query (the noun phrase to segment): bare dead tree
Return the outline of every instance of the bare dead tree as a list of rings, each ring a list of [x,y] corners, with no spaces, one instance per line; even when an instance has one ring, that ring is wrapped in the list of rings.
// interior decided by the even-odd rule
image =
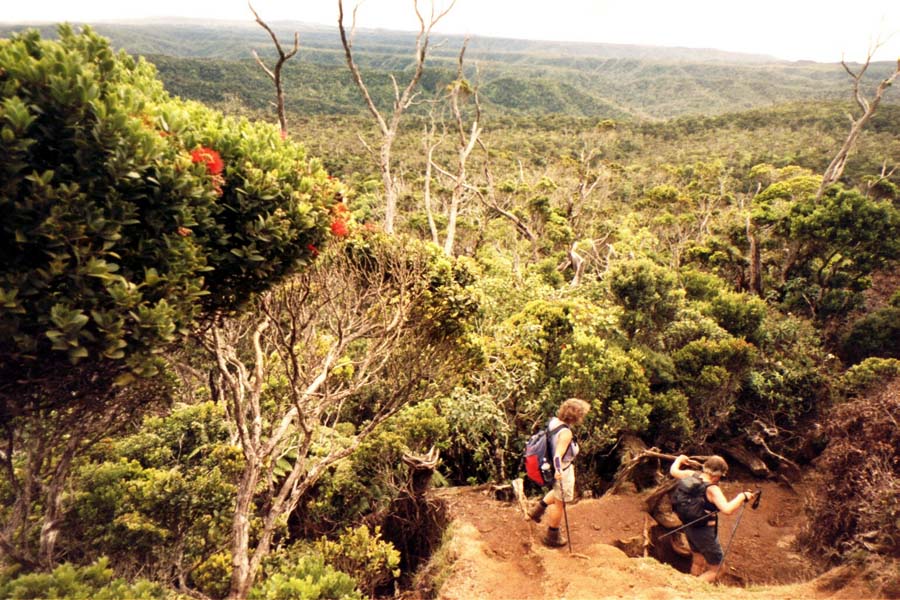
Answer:
[[[512,222],[518,232],[528,239],[533,245],[536,243],[538,236],[528,224],[509,210],[507,210],[498,197],[490,163],[490,155],[487,147],[480,138],[477,143],[484,150],[486,158],[485,157],[484,173],[486,184],[486,193],[475,187],[471,188],[479,200],[488,208],[496,212],[511,222]],[[524,181],[524,173],[520,176]]]
[[[391,115],[384,116],[375,103],[364,80],[353,54],[353,40],[356,28],[356,16],[359,5],[353,8],[350,32],[346,30],[344,22],[344,0],[338,0],[338,26],[346,60],[354,81],[377,125],[381,134],[379,163],[385,194],[385,219],[384,232],[393,235],[396,216],[398,192],[396,182],[392,173],[392,146],[397,134],[402,115],[415,99],[415,92],[423,72],[432,29],[453,7],[456,0],[451,0],[445,10],[436,13],[433,1],[430,15],[427,23],[419,8],[418,0],[413,0],[414,9],[420,25],[419,31],[416,37],[415,68],[412,76],[402,91],[395,77],[391,76],[394,92]]]
[[[458,213],[462,203],[467,181],[466,166],[469,157],[475,146],[481,132],[479,123],[481,115],[477,84],[471,87],[464,77],[464,56],[469,41],[467,37],[459,54],[458,62],[457,77],[453,83],[450,92],[450,103],[458,137],[456,172],[453,179],[453,188],[448,218],[448,222],[444,248],[445,254],[452,255],[453,251]],[[470,127],[464,126],[460,103],[460,96],[472,95],[475,111]]]
[[[880,82],[870,100],[865,97],[861,88],[863,77],[870,65],[872,58],[882,43],[877,41],[868,51],[865,62],[859,70],[854,72],[843,59],[841,65],[853,81],[853,90],[854,98],[862,113],[857,117],[848,114],[851,124],[848,135],[838,152],[824,172],[821,184],[815,198],[820,200],[826,188],[839,180],[842,175],[849,156],[865,126],[875,113],[886,90],[900,73],[900,58],[898,58],[896,67],[893,73]]]
[[[437,227],[434,216],[434,210],[432,204],[432,178],[434,163],[434,153],[443,141],[443,136],[437,136],[438,126],[437,119],[435,115],[435,107],[433,104],[429,114],[430,121],[423,136],[423,145],[426,157],[424,183],[423,186],[423,199],[426,213],[433,244],[440,245]]]
[[[229,598],[245,598],[286,517],[329,467],[352,453],[382,422],[421,394],[438,389],[459,367],[452,350],[453,338],[438,336],[421,317],[428,296],[427,258],[422,254],[407,253],[396,246],[374,244],[359,256],[340,249],[320,257],[316,264],[260,299],[248,316],[218,323],[201,340],[215,360],[231,424],[244,457],[232,528],[232,576]],[[367,414],[351,437],[339,437],[334,427],[355,395],[379,381],[384,391],[367,405]],[[277,474],[276,465],[291,465]],[[254,518],[261,524],[251,531]]]
[[[281,45],[279,40],[268,24],[261,19],[249,1],[248,6],[253,14],[257,23],[269,34],[275,46],[278,56],[274,69],[270,69],[261,59],[256,50],[252,51],[254,57],[262,69],[272,80],[276,89],[276,101],[275,106],[277,111],[282,137],[287,136],[287,125],[285,109],[284,92],[282,78],[282,66],[299,51],[299,33],[295,31],[293,48],[289,52],[285,52]]]
[[[473,86],[464,78],[464,56],[470,38],[466,38],[460,52],[458,59],[457,77],[449,87],[448,98],[453,119],[455,132],[458,137],[455,169],[454,173],[431,162],[428,167],[432,166],[440,173],[450,179],[452,188],[450,203],[448,209],[446,234],[443,248],[446,255],[452,255],[455,242],[457,221],[460,209],[472,186],[468,182],[466,169],[468,160],[478,141],[481,133],[480,121],[481,111],[477,85]],[[464,122],[461,106],[461,99],[465,95],[473,98],[474,114],[468,127]]]
[[[563,164],[574,168],[576,178],[573,193],[565,198],[565,215],[574,226],[589,207],[598,208],[603,206],[609,197],[612,172],[608,165],[601,159],[602,148],[613,144],[617,136],[615,123],[610,120],[604,120],[595,127],[585,131],[571,132],[573,136],[580,135],[581,145],[577,156],[565,157]],[[599,192],[603,192],[601,199],[588,202],[590,197]]]
[[[572,245],[568,252],[568,257],[574,271],[573,279],[570,282],[570,287],[579,287],[586,264],[585,258],[577,252],[577,242],[572,244]]]

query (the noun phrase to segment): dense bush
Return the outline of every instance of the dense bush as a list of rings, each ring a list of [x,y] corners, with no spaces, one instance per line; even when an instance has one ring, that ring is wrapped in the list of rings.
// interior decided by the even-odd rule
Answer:
[[[337,540],[322,539],[316,543],[317,550],[321,553],[327,563],[341,571],[347,573],[356,579],[360,588],[372,598],[376,589],[389,583],[400,575],[399,569],[400,555],[390,542],[382,541],[380,529],[376,527],[374,532],[370,532],[368,527],[363,525],[354,529],[349,529],[340,535]]]
[[[876,201],[855,190],[832,186],[820,200],[808,196],[792,205],[784,218],[778,221],[774,231],[793,249],[791,259],[783,265],[784,283],[781,289],[781,301],[786,310],[797,311],[824,320],[844,316],[862,303],[862,293],[868,286],[871,273],[900,257],[900,211],[889,201]]]
[[[113,53],[106,41],[87,29],[79,35],[62,25],[59,41],[43,41],[33,30],[0,42],[0,133],[5,151],[0,155],[0,211],[4,214],[0,242],[0,356],[6,368],[35,364],[35,356],[56,363],[60,357],[74,363],[90,360],[128,361],[134,372],[151,368],[141,355],[173,340],[200,315],[211,310],[232,309],[315,254],[331,220],[327,207],[336,188],[316,161],[309,160],[301,146],[281,140],[276,127],[226,118],[204,106],[168,97],[149,63]]]
[[[219,550],[230,534],[230,513],[234,500],[236,479],[242,458],[237,449],[229,445],[223,410],[209,402],[177,407],[166,417],[147,417],[138,433],[102,443],[93,449],[90,458],[78,467],[74,475],[60,545],[70,557],[84,561],[107,555],[118,572],[152,574],[155,580],[173,582],[190,578],[192,566],[202,563]]]
[[[678,308],[683,304],[684,293],[678,284],[676,277],[670,270],[647,259],[639,259],[616,264],[611,271],[609,277],[611,291],[616,301],[625,309],[621,318],[622,326],[630,338],[645,336],[658,331],[675,318]]]
[[[836,384],[836,391],[841,400],[846,400],[884,389],[886,383],[900,375],[900,360],[891,358],[885,359],[875,357],[866,359],[860,363],[853,366],[843,373]]]
[[[862,556],[872,553],[900,559],[900,428],[896,425],[900,412],[900,378],[889,379],[883,379],[878,389],[836,407],[828,419],[827,430],[829,441],[820,461],[822,472],[820,488],[808,508],[810,522],[800,540],[811,550],[833,561]]]
[[[814,417],[829,404],[831,386],[839,368],[838,361],[828,353],[819,334],[808,321],[794,316],[781,314],[771,309],[763,322],[756,356],[740,398],[739,405],[745,415],[762,419],[770,425],[794,431],[804,418]]]
[[[890,305],[883,307],[868,314],[854,322],[847,333],[841,338],[839,351],[842,357],[850,364],[855,364],[868,357],[876,357],[900,359],[900,292],[896,292],[892,297]]]
[[[77,567],[67,563],[59,566],[49,573],[39,573],[23,574],[6,581],[0,580],[0,597],[11,600],[29,600],[37,598],[64,598],[72,600],[166,600],[174,597],[158,584],[143,580],[131,583],[115,577],[106,559],[99,559],[95,564],[83,567]]]
[[[442,458],[442,471],[454,484],[472,484],[482,481],[507,479],[511,467],[514,471],[520,466],[516,463],[505,464],[505,452],[510,446],[512,424],[494,395],[489,392],[482,392],[459,386],[450,395],[439,400],[438,405],[440,413],[446,421],[448,434]]]
[[[282,564],[280,569],[268,569],[264,580],[252,588],[249,595],[250,600],[361,600],[365,597],[357,589],[355,580],[349,575],[335,569],[326,563],[321,556],[306,554],[298,559]]]
[[[405,452],[424,454],[433,446],[441,448],[447,444],[448,432],[448,418],[437,413],[434,403],[427,401],[403,409],[378,427],[347,460],[343,461],[322,477],[311,494],[308,502],[304,503],[293,517],[292,532],[305,537],[316,537],[323,534],[332,534],[350,524],[356,523],[366,515],[383,511],[391,502],[405,483],[407,474],[402,459]],[[346,422],[336,428],[335,435],[348,434],[352,426]]]
[[[559,363],[560,377],[554,399],[557,406],[569,397],[582,398],[591,402],[591,409],[585,420],[582,446],[588,452],[596,452],[610,447],[623,432],[644,432],[649,423],[648,419],[651,409],[649,384],[641,364],[619,347],[611,345],[601,339],[583,334],[576,334],[562,352]]]

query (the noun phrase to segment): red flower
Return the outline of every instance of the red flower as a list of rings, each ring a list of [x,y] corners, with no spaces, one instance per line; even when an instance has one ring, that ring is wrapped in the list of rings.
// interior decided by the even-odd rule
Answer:
[[[317,248],[314,244],[310,243],[306,245],[306,247],[308,251],[312,254],[313,258],[317,256],[319,252]]]
[[[340,218],[342,218],[350,212],[347,206],[341,202],[338,202],[333,205],[331,209],[333,214]]]
[[[185,237],[189,236],[193,233],[192,232],[191,230],[185,227],[181,226],[179,226],[176,231],[180,236]]]
[[[224,163],[221,158],[219,153],[212,149],[204,147],[199,147],[191,152],[192,161],[195,163],[201,162],[205,164],[209,173],[213,175],[217,175],[221,173],[224,167]]]
[[[349,234],[349,230],[346,221],[340,218],[336,218],[331,224],[331,230],[332,234],[338,237],[343,237]]]

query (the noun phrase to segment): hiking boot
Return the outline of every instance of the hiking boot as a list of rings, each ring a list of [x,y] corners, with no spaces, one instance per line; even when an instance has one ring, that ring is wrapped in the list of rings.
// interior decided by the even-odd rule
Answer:
[[[542,543],[546,546],[556,548],[565,546],[567,542],[566,538],[561,534],[559,529],[549,528],[546,534],[542,539]]]
[[[528,517],[535,522],[538,523],[540,522],[546,510],[547,506],[548,505],[537,502],[531,508],[528,512]]]

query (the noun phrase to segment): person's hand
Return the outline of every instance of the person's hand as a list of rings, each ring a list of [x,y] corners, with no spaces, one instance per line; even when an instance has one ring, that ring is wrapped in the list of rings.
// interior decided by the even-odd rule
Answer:
[[[753,499],[755,495],[755,493],[751,491],[744,491],[743,493],[744,499],[746,503],[752,502]]]
[[[562,472],[558,470],[556,471],[555,472],[555,479],[557,480],[561,480],[562,478]]]

